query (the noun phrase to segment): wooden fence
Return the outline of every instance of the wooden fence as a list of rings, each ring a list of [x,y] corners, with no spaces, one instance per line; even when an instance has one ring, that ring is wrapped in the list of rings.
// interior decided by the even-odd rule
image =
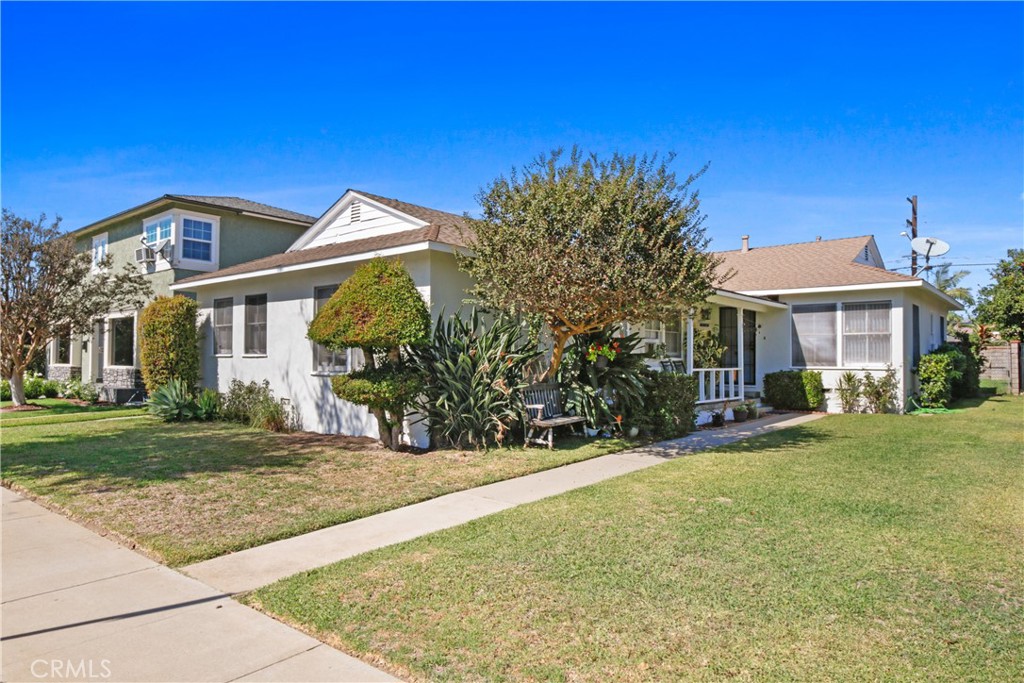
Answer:
[[[987,361],[980,377],[986,379],[1007,382],[1009,394],[1020,394],[1024,379],[1022,371],[1022,344],[1018,341],[1013,341],[1003,345],[994,345],[982,347],[982,355]]]

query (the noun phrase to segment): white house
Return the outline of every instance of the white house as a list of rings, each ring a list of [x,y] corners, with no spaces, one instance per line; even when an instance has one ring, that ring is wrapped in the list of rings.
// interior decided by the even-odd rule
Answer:
[[[766,372],[796,368],[821,369],[828,389],[843,371],[883,371],[889,364],[898,370],[904,394],[914,389],[913,368],[919,355],[943,342],[946,313],[960,306],[923,280],[886,271],[873,237],[863,237],[751,249],[745,238],[742,250],[720,253],[727,280],[699,314],[639,326],[642,337],[662,354],[661,365],[696,374],[704,410],[760,393]],[[378,256],[401,259],[434,316],[459,309],[472,282],[457,268],[454,253],[464,246],[462,217],[350,189],[285,252],[188,278],[170,285],[173,291],[194,293],[206,320],[203,372],[204,384],[225,391],[231,380],[270,381],[273,390],[298,410],[304,430],[376,436],[376,425],[366,409],[337,399],[330,389],[330,376],[360,365],[359,351],[333,353],[308,341],[305,333],[317,309],[353,271],[358,264]],[[700,368],[693,350],[695,332],[716,329],[727,350],[721,367]],[[412,428],[412,441],[424,445],[425,434],[419,426]]]

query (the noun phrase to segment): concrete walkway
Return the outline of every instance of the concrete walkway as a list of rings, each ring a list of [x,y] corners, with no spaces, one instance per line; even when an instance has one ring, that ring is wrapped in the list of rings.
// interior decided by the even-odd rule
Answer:
[[[698,432],[680,439],[612,454],[505,481],[451,494],[413,505],[187,566],[181,571],[227,594],[252,590],[297,573],[323,566],[363,553],[467,522],[494,513],[662,463],[669,459],[800,424],[820,418],[820,414],[775,416],[718,430]]]
[[[133,681],[390,681],[396,679],[235,601],[220,592],[108,540],[6,489],[0,489],[2,500],[2,680],[9,682],[72,680]]]

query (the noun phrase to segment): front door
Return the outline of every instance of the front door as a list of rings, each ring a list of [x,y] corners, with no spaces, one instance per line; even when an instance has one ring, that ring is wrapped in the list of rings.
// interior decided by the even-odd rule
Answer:
[[[757,327],[756,312],[751,310],[743,310],[744,357],[744,381],[745,385],[755,385],[757,376],[756,353]]]
[[[94,335],[95,343],[94,341],[93,364],[94,372],[93,381],[97,383],[102,383],[103,379],[103,372],[105,360],[105,321],[100,320],[95,323]]]

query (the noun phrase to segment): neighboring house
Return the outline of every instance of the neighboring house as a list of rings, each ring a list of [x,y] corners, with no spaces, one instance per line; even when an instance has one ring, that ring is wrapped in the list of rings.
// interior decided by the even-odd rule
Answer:
[[[922,280],[886,271],[873,237],[863,237],[752,249],[724,252],[721,273],[732,275],[697,314],[633,327],[659,357],[652,366],[692,373],[698,378],[701,422],[709,418],[710,411],[761,393],[764,373],[793,368],[821,369],[828,390],[844,370],[880,372],[890,365],[898,370],[902,395],[915,389],[913,370],[919,356],[943,342],[946,314],[960,305]],[[358,368],[362,361],[358,350],[332,352],[307,340],[306,331],[317,310],[359,264],[377,256],[400,258],[436,319],[442,308],[451,314],[462,305],[472,281],[457,266],[454,253],[465,246],[462,217],[350,189],[284,253],[186,278],[171,285],[172,290],[197,296],[207,329],[202,355],[204,384],[225,391],[232,379],[269,382],[276,395],[295,409],[305,430],[376,436],[374,419],[365,408],[339,400],[331,391],[330,376]],[[726,350],[719,367],[700,367],[693,347],[700,333],[717,335]],[[427,443],[423,425],[411,425],[410,439],[419,446]],[[838,407],[830,394],[829,408]]]
[[[286,249],[316,221],[314,217],[235,197],[166,195],[91,224],[71,233],[80,252],[91,252],[95,265],[109,254],[112,268],[120,271],[127,263],[138,267],[152,284],[154,296],[170,295],[173,282],[201,273],[214,271]],[[112,311],[96,321],[92,329],[58,337],[47,347],[47,376],[61,380],[76,378],[97,384],[106,400],[125,401],[142,397],[137,334],[137,310]]]

